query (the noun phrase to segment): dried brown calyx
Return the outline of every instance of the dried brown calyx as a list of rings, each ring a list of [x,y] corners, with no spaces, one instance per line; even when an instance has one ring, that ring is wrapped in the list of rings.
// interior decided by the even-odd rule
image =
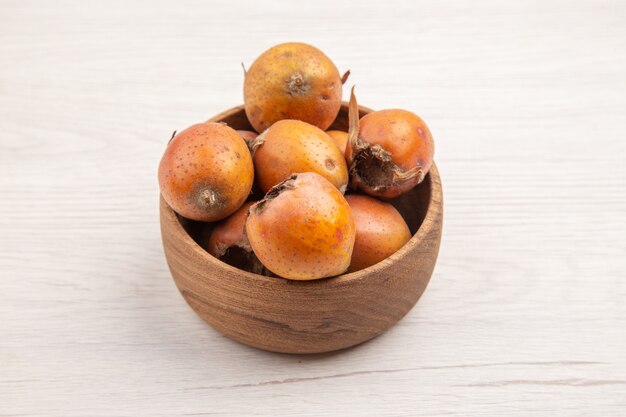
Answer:
[[[244,233],[242,241],[229,245],[218,245],[216,248],[216,252],[215,256],[222,261],[228,264],[249,272],[261,275],[270,276],[274,276],[259,260],[254,253],[247,238]]]
[[[311,84],[309,80],[307,80],[303,74],[299,72],[294,72],[286,81],[286,86],[285,93],[290,96],[299,95],[304,95],[308,94],[311,90]]]
[[[363,185],[374,190],[383,190],[394,184],[395,173],[399,169],[396,164],[392,161],[389,153],[379,145],[370,145],[358,140],[356,144],[356,151],[354,155],[353,161],[349,168],[349,172],[353,186]]]
[[[263,265],[255,255],[245,233],[245,225],[250,208],[254,202],[247,202],[240,209],[231,216],[217,224],[212,232],[208,242],[208,252],[217,258],[228,264],[249,272],[270,276],[271,274]]]
[[[223,209],[226,203],[226,199],[220,191],[209,185],[201,185],[190,195],[197,207],[207,212],[224,210]]]
[[[349,136],[346,151],[346,157],[348,161],[351,186],[372,195],[391,198],[401,194],[405,185],[422,182],[424,174],[420,166],[406,171],[395,163],[390,152],[380,145],[366,142],[359,136],[359,122],[360,124],[358,105],[354,92],[354,87],[352,87],[349,105]]]
[[[283,192],[295,188],[294,183],[298,176],[298,174],[292,174],[291,176],[273,187],[266,193],[265,197],[253,206],[250,208],[256,213],[261,213],[266,208],[267,204],[277,197]]]

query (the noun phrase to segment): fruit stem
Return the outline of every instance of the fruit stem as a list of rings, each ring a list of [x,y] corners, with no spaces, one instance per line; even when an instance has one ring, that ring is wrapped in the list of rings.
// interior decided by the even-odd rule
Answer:
[[[351,73],[352,72],[348,69],[343,75],[341,78],[341,82],[343,86],[344,85],[348,79]]]
[[[172,134],[170,140],[169,138],[168,145],[169,145],[176,135],[177,131],[178,130],[174,130]]]
[[[353,159],[353,155],[356,151],[358,145],[359,123],[359,112],[357,100],[354,91],[356,86],[352,86],[350,99],[349,104],[349,132],[348,143],[346,147],[346,157],[349,161]]]

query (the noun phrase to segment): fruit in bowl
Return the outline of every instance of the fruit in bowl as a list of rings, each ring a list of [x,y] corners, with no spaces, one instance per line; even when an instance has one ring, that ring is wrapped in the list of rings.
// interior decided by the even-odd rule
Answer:
[[[214,221],[223,219],[236,211],[246,200],[251,190],[254,176],[252,160],[245,142],[237,132],[228,126],[217,123],[202,123],[191,126],[173,137],[168,144],[158,169],[158,178],[162,196],[178,213],[190,219],[202,221]]]
[[[297,68],[311,69],[319,61],[327,71],[330,65],[307,47],[300,44],[262,55],[246,74],[245,87],[268,91],[281,99],[250,100],[246,88],[246,103],[177,134],[167,147],[158,172],[161,191],[161,227],[165,253],[173,277],[184,298],[203,319],[228,336],[243,343],[268,350],[293,353],[324,352],[348,347],[376,336],[400,320],[418,300],[427,285],[435,265],[441,237],[442,195],[438,171],[432,160],[434,147],[430,131],[421,118],[405,110],[374,111],[358,106],[353,88],[350,104],[340,102],[341,82],[333,73],[326,87],[339,85],[337,109],[328,110],[330,103],[319,103],[317,73],[301,81],[310,87],[305,94],[279,92],[277,86],[292,88],[284,67],[270,60],[261,67],[266,55]],[[249,78],[262,68],[264,77]],[[293,113],[276,108],[301,108]]]
[[[253,250],[263,264],[271,271],[280,276],[296,280],[308,280],[336,276],[346,271],[349,265],[355,240],[355,225],[351,209],[343,195],[334,185],[318,174],[311,172],[294,174],[270,190],[263,199],[250,207],[246,225],[246,234]]]
[[[313,172],[320,175],[332,183],[343,194],[348,186],[348,171],[344,155],[328,134],[315,126],[298,120],[279,120],[250,143],[256,173],[261,189],[266,192],[295,173],[304,172]]]

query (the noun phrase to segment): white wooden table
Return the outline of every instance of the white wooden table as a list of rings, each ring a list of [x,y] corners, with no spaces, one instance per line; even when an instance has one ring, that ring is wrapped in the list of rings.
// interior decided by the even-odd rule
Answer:
[[[357,7],[338,0],[307,2],[186,2],[110,1],[99,4],[77,1],[41,2],[0,0],[0,416],[323,416],[530,416],[625,416],[626,408],[626,2],[620,1],[361,2]],[[311,42],[325,51],[342,71],[350,67],[361,103],[376,109],[399,107],[414,110],[428,122],[436,140],[436,158],[443,180],[446,207],[444,236],[438,266],[428,289],[414,310],[388,333],[366,344],[340,353],[314,356],[277,355],[249,348],[223,337],[200,320],[182,300],[170,277],[161,248],[158,223],[156,167],[171,133],[243,101],[241,60],[248,64],[270,45],[291,40]]]

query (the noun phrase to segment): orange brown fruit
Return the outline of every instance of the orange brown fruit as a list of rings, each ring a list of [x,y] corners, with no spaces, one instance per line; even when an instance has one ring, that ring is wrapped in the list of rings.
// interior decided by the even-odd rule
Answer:
[[[226,125],[218,123],[200,123],[187,128],[172,138],[159,164],[158,175],[159,184],[162,196],[174,211],[189,219],[200,221],[215,221],[223,219],[237,210],[245,201],[250,193],[254,176],[252,159],[246,143],[236,131]]]
[[[351,186],[373,196],[387,198],[394,198],[411,189],[422,181],[431,167],[434,154],[434,142],[429,128],[420,117],[409,111],[398,109],[382,110],[369,113],[359,120],[356,99],[353,92],[350,102],[350,125],[349,142],[346,148],[346,158],[349,168]]]
[[[331,137],[338,147],[342,153],[343,154],[345,154],[345,150],[348,142],[348,132],[337,130],[329,130],[325,132]]]
[[[349,265],[355,237],[355,224],[350,208],[344,197],[333,185],[320,175],[313,173],[300,173],[293,176],[270,190],[265,198],[251,207],[246,224],[246,233],[256,256],[271,271],[281,277],[294,280],[310,280],[333,276],[343,273]]]
[[[328,134],[313,125],[297,120],[282,120],[277,122],[254,140],[251,146],[257,181],[263,192],[267,192],[274,186],[288,178],[294,173],[303,172],[314,172],[324,177],[343,193],[348,185],[348,172],[345,158]]]
[[[356,235],[355,244],[348,272],[352,272],[369,267],[385,259],[394,253],[410,240],[411,234],[406,222],[397,210],[390,204],[369,196],[359,195],[347,195],[346,199],[352,211],[356,227]]]
[[[322,51],[308,44],[292,42],[280,44],[271,48],[258,57],[245,73],[244,88],[244,102],[246,114],[255,131],[262,132],[276,122],[285,119],[298,119],[314,125],[324,130],[328,128],[337,116],[341,105],[343,79],[341,77],[335,65]]]

